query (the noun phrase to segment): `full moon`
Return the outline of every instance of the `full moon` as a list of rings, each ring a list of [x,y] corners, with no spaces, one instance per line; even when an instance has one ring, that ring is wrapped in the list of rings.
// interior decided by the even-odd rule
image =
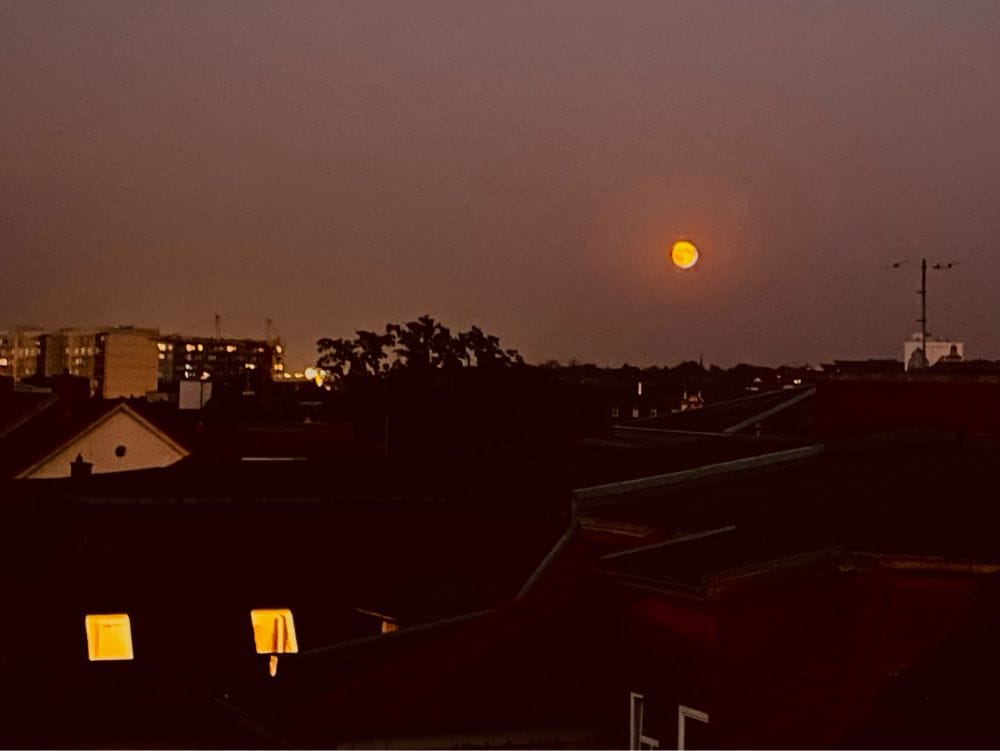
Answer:
[[[670,256],[671,260],[676,267],[686,270],[695,266],[699,259],[699,251],[693,243],[685,240],[681,240],[674,243],[671,249]]]

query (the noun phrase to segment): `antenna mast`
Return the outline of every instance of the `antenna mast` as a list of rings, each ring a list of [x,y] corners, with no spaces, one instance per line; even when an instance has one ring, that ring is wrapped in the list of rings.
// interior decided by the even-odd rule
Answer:
[[[927,312],[926,308],[927,296],[926,277],[927,267],[927,263],[926,259],[922,259],[921,270],[921,287],[918,292],[921,296],[921,317],[917,320],[921,325],[921,345],[923,356],[921,369],[926,370],[929,365],[929,359],[927,351]]]
[[[921,325],[920,336],[922,356],[920,366],[920,370],[926,370],[930,364],[927,348],[928,327],[927,312],[927,275],[928,267],[926,257],[921,262],[921,284],[918,293],[921,297],[921,314],[917,321]],[[945,270],[950,269],[956,264],[952,262],[944,263],[938,262],[929,268],[933,270]],[[902,268],[905,261],[893,263],[892,268]]]

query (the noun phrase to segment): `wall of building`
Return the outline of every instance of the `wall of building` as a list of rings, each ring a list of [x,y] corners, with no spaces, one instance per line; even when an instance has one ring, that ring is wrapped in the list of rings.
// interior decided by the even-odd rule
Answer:
[[[70,465],[79,454],[85,461],[93,464],[92,473],[109,473],[169,466],[184,457],[185,453],[166,441],[126,412],[119,411],[92,430],[65,447],[43,464],[31,470],[22,477],[32,479],[61,478],[70,477]]]
[[[29,329],[14,329],[0,333],[0,375],[13,377],[16,381],[35,375],[38,368],[40,348],[39,341],[40,331]]]
[[[935,429],[974,434],[1000,435],[1000,379],[996,376],[928,375],[912,374],[907,375],[833,378],[818,383],[816,399],[816,425],[820,435],[849,435],[908,429]]]
[[[151,332],[122,330],[116,330],[100,336],[99,346],[101,350],[101,371],[99,381],[99,395],[106,399],[142,396],[157,389],[158,370],[157,347]]]
[[[245,384],[249,390],[262,379],[269,380],[279,376],[283,371],[283,352],[280,344],[259,340],[174,336],[160,337],[157,343],[159,353],[159,378],[165,382],[178,382],[186,380],[217,380]]]
[[[949,356],[953,347],[960,358],[964,359],[964,344],[960,342],[954,342],[928,338],[927,343],[927,350],[928,366],[933,365],[941,359]],[[916,350],[920,349],[922,342],[918,339],[912,339],[904,343],[903,361],[905,369],[909,369],[910,360]]]

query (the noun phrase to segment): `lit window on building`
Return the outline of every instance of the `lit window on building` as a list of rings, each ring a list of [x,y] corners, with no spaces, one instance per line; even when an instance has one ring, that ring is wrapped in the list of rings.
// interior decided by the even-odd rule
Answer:
[[[257,609],[251,610],[251,619],[254,636],[255,649],[258,654],[273,654],[296,653],[298,649],[293,615],[290,609],[285,608],[277,609]]]
[[[199,342],[196,346],[197,351],[200,352],[204,351],[204,345],[200,343]]]
[[[9,361],[7,357],[0,357],[0,367],[6,367],[9,365]]]
[[[281,354],[283,353],[283,349],[281,345],[275,345],[275,350],[277,354]]]
[[[253,370],[256,369],[256,365],[253,363],[245,363],[245,369],[249,370]]]
[[[157,347],[160,352],[166,352],[167,350],[167,346],[166,344],[162,342],[158,342]]]
[[[128,614],[94,614],[85,616],[85,625],[88,647],[88,657],[90,661],[111,661],[130,660],[134,659],[130,621]]]
[[[190,353],[190,352],[194,352],[196,349],[195,345],[191,344],[186,344],[185,347],[186,351]]]
[[[634,418],[638,418],[639,416],[639,409],[637,408],[633,408],[632,411],[632,417]]]
[[[278,655],[284,654],[297,653],[298,649],[293,616],[290,609],[259,609],[251,610],[251,619],[253,630],[256,653],[270,655],[269,672],[272,677],[276,674]]]
[[[231,353],[235,352],[238,348],[234,345],[230,344],[226,345],[225,349],[227,353]]]

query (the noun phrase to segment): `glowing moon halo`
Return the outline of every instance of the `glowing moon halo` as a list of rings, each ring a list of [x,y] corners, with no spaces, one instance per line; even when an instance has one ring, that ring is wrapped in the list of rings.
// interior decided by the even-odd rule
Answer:
[[[670,257],[673,264],[680,269],[685,270],[690,269],[695,266],[699,259],[699,252],[696,246],[691,242],[684,240],[679,240],[673,244],[670,253]]]

